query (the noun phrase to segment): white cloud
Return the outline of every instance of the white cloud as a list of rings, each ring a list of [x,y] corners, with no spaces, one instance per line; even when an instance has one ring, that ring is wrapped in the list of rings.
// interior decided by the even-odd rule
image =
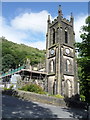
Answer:
[[[46,41],[38,41],[36,42],[31,42],[26,45],[28,45],[32,47],[42,49],[40,50],[46,49],[45,45],[46,47]]]
[[[4,18],[0,18],[0,23],[2,20],[2,34],[0,30],[0,36],[5,36],[6,38],[7,39],[16,43],[21,43],[32,46],[33,47],[40,49],[45,49],[46,47],[46,41],[45,37],[47,25],[47,18],[49,13],[47,11],[43,10],[43,11],[36,13],[28,13],[28,12],[21,14],[10,21],[10,23],[8,24],[6,19]],[[85,22],[85,17],[86,19],[87,15],[81,15],[81,14],[75,17],[75,24],[74,28],[75,32],[76,41],[81,41],[79,36],[80,36],[79,30],[80,32],[80,28]],[[53,19],[51,16],[51,20]]]
[[[86,19],[88,15],[82,14],[81,14],[77,16],[76,15],[74,24],[75,38],[76,42],[81,42],[82,40],[80,37],[81,32],[80,34],[80,32],[83,25],[85,25],[85,19]]]
[[[1,33],[0,31],[0,36],[5,36],[6,38],[7,39],[16,43],[21,43],[22,41],[22,39],[26,38],[26,34],[25,33],[20,31],[16,31],[13,27],[8,25],[5,18],[1,18],[0,20],[2,23],[0,27],[2,31]]]
[[[11,25],[16,29],[25,30],[31,30],[35,32],[41,32],[45,33],[46,32],[47,18],[49,13],[46,11],[44,10],[38,13],[27,13],[20,15],[16,17],[11,21]]]
[[[38,13],[27,13],[29,12],[21,14],[20,15],[15,17],[15,18],[11,20],[9,24],[8,24],[6,19],[2,18],[0,18],[0,23],[2,20],[2,34],[0,31],[0,36],[5,36],[7,40],[8,39],[10,41],[12,41],[16,43],[21,43],[32,46],[33,47],[40,49],[45,49],[46,47],[45,41],[46,41],[45,37],[47,25],[47,18],[49,13],[48,12],[44,10],[45,11],[42,11]]]

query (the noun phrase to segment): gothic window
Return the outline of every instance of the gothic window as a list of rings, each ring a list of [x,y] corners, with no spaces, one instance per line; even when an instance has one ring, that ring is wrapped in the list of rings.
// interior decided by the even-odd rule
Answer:
[[[66,60],[66,71],[68,71],[68,67],[67,62]]]
[[[65,94],[65,81],[62,81],[62,96],[66,95]]]
[[[53,29],[53,44],[55,44],[55,29]]]
[[[51,72],[55,71],[54,70],[54,61],[52,59],[51,64]]]
[[[59,33],[60,35],[59,30],[59,26],[57,29],[57,34],[56,41],[58,44],[59,40],[58,42],[59,38]]]
[[[62,31],[62,27],[60,27],[60,31]]]
[[[65,30],[65,43],[68,43],[68,33],[66,29]]]
[[[51,60],[49,66],[50,70],[49,68],[50,73],[56,72],[55,71],[55,65],[54,60]]]
[[[69,72],[70,72],[71,64],[70,60],[66,60],[66,71]]]

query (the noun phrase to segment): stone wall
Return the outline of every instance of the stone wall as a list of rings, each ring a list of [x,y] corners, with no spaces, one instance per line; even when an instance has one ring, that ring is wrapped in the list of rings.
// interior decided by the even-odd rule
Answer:
[[[30,92],[27,92],[18,90],[15,92],[18,92],[18,96],[21,98],[26,99],[24,100],[28,100],[31,101],[29,100],[33,101],[40,102],[44,103],[57,105],[61,106],[65,106],[66,104],[63,99],[61,99],[49,96],[38,94]]]
[[[4,91],[1,93],[14,96],[30,101],[41,102],[42,103],[51,104],[61,106],[66,106],[66,104],[64,100],[62,99],[61,99],[54,97],[45,95],[37,94],[32,92],[28,92],[19,90],[14,90],[16,91],[7,90],[9,91]]]

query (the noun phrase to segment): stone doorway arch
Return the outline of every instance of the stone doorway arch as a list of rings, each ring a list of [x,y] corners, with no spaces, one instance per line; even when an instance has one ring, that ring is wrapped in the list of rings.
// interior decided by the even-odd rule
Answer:
[[[72,95],[72,80],[71,82],[68,78],[66,81],[66,95],[67,97],[71,97]]]

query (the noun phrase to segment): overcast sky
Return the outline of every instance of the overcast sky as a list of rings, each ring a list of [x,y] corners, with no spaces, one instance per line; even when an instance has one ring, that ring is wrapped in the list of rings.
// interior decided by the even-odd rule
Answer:
[[[45,38],[47,27],[47,20],[48,14],[51,15],[51,19],[54,19],[58,14],[58,6],[61,5],[62,7],[63,16],[67,18],[68,19],[70,18],[70,14],[72,11],[74,18],[74,30],[76,35],[75,36],[76,41],[81,41],[80,37],[80,33],[79,32],[81,28],[81,26],[85,24],[85,18],[87,17],[88,13],[88,3],[86,2],[49,2],[6,2],[2,3],[2,16],[0,17],[0,21],[2,21],[2,34],[0,30],[0,37],[3,36],[10,41],[12,41],[16,43],[21,43],[37,48],[41,49],[45,49],[46,47],[46,38]]]

